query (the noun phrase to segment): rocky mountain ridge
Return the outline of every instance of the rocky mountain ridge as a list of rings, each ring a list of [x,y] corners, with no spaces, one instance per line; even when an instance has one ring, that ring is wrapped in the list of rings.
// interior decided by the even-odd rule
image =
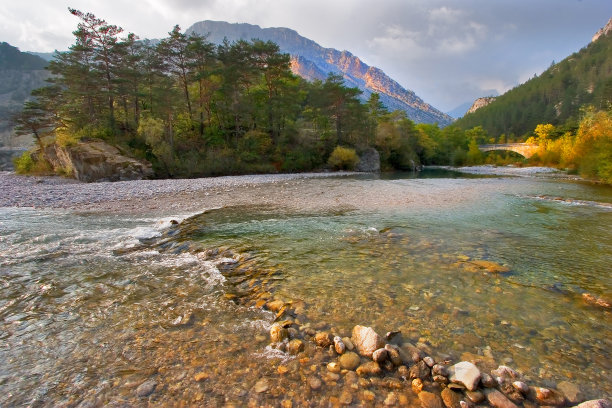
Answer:
[[[480,97],[482,98],[477,98],[472,105],[468,110],[466,114],[472,113],[481,108],[488,105],[494,101],[495,101],[496,97]]]
[[[238,24],[206,20],[194,24],[186,30],[187,34],[195,33],[201,35],[206,35],[208,40],[219,45],[226,39],[230,41],[258,39],[265,41],[272,41],[279,45],[281,51],[291,55],[291,68],[294,73],[309,81],[318,79],[323,81],[329,73],[339,74],[344,77],[347,86],[357,87],[363,92],[362,97],[366,101],[373,92],[379,93],[381,102],[390,110],[404,110],[409,118],[418,123],[438,123],[441,127],[452,123],[453,119],[449,116],[423,101],[414,92],[404,88],[378,68],[369,66],[348,51],[341,51],[331,48],[325,48],[313,41],[300,35],[296,31],[286,28],[262,28],[256,25],[242,23]]]
[[[592,42],[596,41],[603,36],[605,36],[612,32],[612,18],[610,18],[605,26],[596,32],[596,33],[592,38]]]

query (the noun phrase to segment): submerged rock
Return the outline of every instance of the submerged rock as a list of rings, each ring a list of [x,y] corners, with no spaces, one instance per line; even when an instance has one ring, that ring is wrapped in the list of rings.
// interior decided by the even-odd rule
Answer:
[[[281,342],[288,337],[288,331],[279,324],[275,323],[271,326],[270,331],[270,338],[273,343]]]
[[[364,364],[363,364],[357,368],[356,373],[360,376],[365,376],[376,375],[381,374],[382,370],[377,362],[373,361],[371,361]]]
[[[378,363],[382,363],[387,360],[388,354],[387,350],[385,348],[381,348],[376,350],[375,350],[372,355],[372,359],[376,362]]]
[[[518,406],[511,401],[503,394],[499,391],[495,389],[487,389],[485,392],[487,400],[493,407],[498,408],[518,408]]]
[[[346,347],[343,341],[339,336],[335,336],[333,340],[334,344],[334,348],[335,350],[338,354],[342,354],[346,351]]]
[[[353,328],[352,335],[352,339],[359,353],[360,354],[365,357],[371,358],[374,351],[378,349],[383,348],[385,344],[382,338],[370,327],[367,327],[358,325]]]
[[[578,404],[583,400],[583,396],[580,388],[576,385],[567,381],[562,381],[557,384],[557,389],[564,394],[567,400],[571,404]]]
[[[144,382],[136,389],[136,395],[139,397],[144,397],[148,396],[154,392],[157,386],[157,382],[153,380],[148,380]]]
[[[353,352],[346,352],[339,357],[339,363],[342,368],[349,370],[354,370],[359,366],[360,362],[360,356]]]
[[[452,390],[448,388],[444,388],[441,393],[441,397],[444,403],[447,408],[462,408],[460,403],[462,396],[461,394]]]
[[[289,341],[287,348],[288,352],[293,355],[295,355],[303,351],[304,351],[304,344],[302,340],[296,339],[292,339],[294,340]]]
[[[599,399],[597,400],[591,400],[587,401],[575,406],[574,408],[612,408],[612,404],[609,400],[605,399]]]
[[[440,396],[431,392],[423,391],[418,394],[418,398],[420,401],[422,408],[444,408],[443,402]]]
[[[325,348],[331,345],[332,343],[331,337],[329,333],[327,332],[317,332],[315,335],[315,342],[317,346]]]

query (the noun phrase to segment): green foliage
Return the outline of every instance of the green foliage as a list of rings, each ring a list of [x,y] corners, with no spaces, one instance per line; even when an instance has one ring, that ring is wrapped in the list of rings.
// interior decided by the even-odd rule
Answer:
[[[533,78],[498,97],[490,104],[456,121],[455,124],[463,129],[468,129],[480,125],[491,135],[512,134],[523,136],[530,132],[540,123],[547,123],[557,126],[576,120],[579,116],[580,108],[585,105],[593,105],[597,110],[606,109],[612,101],[612,79],[609,74],[612,70],[612,35],[602,37],[560,62],[553,65],[538,77]]]
[[[359,158],[356,153],[354,149],[346,148],[341,146],[337,146],[331,154],[328,160],[328,164],[335,170],[354,170],[356,166],[359,161]]]
[[[26,151],[19,157],[14,159],[15,171],[19,174],[27,174],[31,172],[35,164],[30,152]]]

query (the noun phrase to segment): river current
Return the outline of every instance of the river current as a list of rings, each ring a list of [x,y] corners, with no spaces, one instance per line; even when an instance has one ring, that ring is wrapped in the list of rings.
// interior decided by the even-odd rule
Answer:
[[[323,210],[278,206],[245,205],[203,209],[198,214],[176,214],[160,219],[156,213],[136,216],[25,208],[0,208],[0,406],[102,406],[106,404],[145,406],[277,405],[286,400],[297,406],[329,401],[346,389],[341,378],[326,378],[325,363],[334,358],[312,346],[296,357],[270,346],[268,331],[276,314],[261,307],[267,300],[281,300],[292,307],[297,324],[349,336],[354,324],[372,326],[380,333],[400,329],[404,338],[426,349],[437,360],[478,360],[482,367],[512,366],[533,384],[551,387],[564,380],[578,385],[586,398],[612,397],[612,313],[604,302],[612,300],[612,188],[583,183],[535,178],[410,178],[399,175],[385,178],[363,177],[301,181],[300,193],[315,202],[321,194],[333,194],[348,185],[367,199],[383,183],[389,191],[450,191],[435,198],[440,202],[362,208],[341,203]],[[375,399],[364,404],[380,405],[386,396],[372,384]],[[455,200],[452,191],[470,189],[470,199]],[[323,379],[323,385],[315,390],[307,382],[313,375]],[[353,388],[353,403],[360,405],[360,390]],[[602,302],[585,301],[585,294]],[[261,391],[261,378],[269,380]],[[393,200],[392,194],[379,200]]]

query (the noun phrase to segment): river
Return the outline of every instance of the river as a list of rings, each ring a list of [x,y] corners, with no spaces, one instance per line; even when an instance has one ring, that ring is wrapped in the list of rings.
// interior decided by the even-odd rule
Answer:
[[[101,406],[108,403],[153,406],[279,405],[283,401],[292,401],[294,407],[335,400],[346,390],[358,405],[366,387],[375,395],[367,404],[381,405],[388,392],[375,383],[352,387],[327,372],[324,365],[336,358],[306,341],[306,351],[296,357],[270,346],[268,331],[276,315],[261,305],[275,298],[291,306],[291,318],[305,330],[325,330],[348,337],[354,324],[371,326],[381,334],[399,329],[404,339],[420,346],[438,361],[472,359],[485,368],[505,364],[519,371],[529,383],[551,387],[564,380],[578,385],[586,398],[612,397],[612,309],[585,301],[584,293],[603,301],[612,299],[612,188],[578,182],[537,178],[468,178],[445,173],[429,178],[413,178],[403,174],[380,177],[368,176],[302,180],[260,186],[257,193],[271,197],[271,201],[202,208],[195,212],[129,214],[7,207],[0,209],[0,406]],[[283,196],[295,188],[296,203],[283,206]],[[322,387],[308,385],[313,376],[322,379]],[[416,401],[407,384],[408,401]],[[266,390],[257,389],[266,378]]]

